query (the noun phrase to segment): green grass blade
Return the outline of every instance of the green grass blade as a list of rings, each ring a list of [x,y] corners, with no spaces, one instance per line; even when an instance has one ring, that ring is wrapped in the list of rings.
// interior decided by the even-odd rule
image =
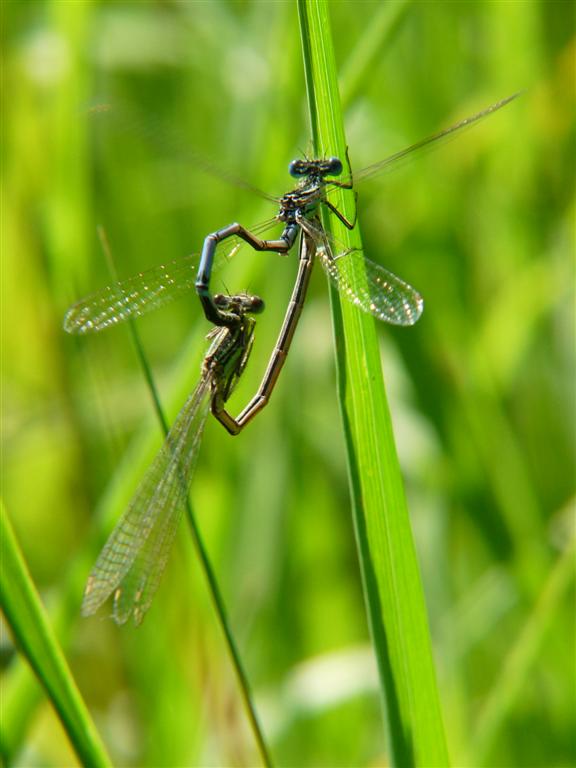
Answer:
[[[106,766],[111,764],[104,747],[82,699],[57,640],[52,631],[18,545],[3,504],[0,510],[0,536],[2,548],[0,582],[0,603],[16,641],[51,700],[82,764],[88,766]]]
[[[31,669],[20,656],[12,661],[9,669],[3,672],[2,687],[2,716],[0,720],[0,757],[4,764],[9,765],[13,763],[15,756],[21,748],[26,738],[32,714],[44,699],[42,690],[38,684]]]
[[[399,766],[443,766],[449,764],[434,669],[425,604],[383,381],[374,321],[346,302],[341,305],[332,293],[339,376],[339,394],[346,438],[354,520],[369,619],[386,708],[391,764]],[[337,85],[337,74],[331,37],[327,3],[317,0],[299,0],[299,10],[311,122],[316,153],[346,157],[346,144]],[[330,222],[333,233],[346,247],[361,248],[358,229],[351,233],[338,222]],[[342,191],[337,206],[348,220],[354,220],[354,194]]]

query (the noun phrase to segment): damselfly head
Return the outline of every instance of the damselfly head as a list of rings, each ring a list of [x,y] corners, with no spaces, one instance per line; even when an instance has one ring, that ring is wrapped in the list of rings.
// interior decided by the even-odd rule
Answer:
[[[265,305],[264,300],[257,296],[246,294],[227,295],[225,294],[215,294],[213,298],[215,305],[220,309],[242,315],[247,313],[254,314],[259,314],[264,311]]]
[[[340,159],[336,157],[331,157],[324,161],[323,162],[322,171],[322,175],[335,176],[340,176],[343,170],[343,166]]]
[[[342,162],[336,157],[319,160],[293,160],[289,165],[289,172],[292,177],[299,178],[307,177],[318,178],[322,178],[326,176],[339,176],[343,169]]]

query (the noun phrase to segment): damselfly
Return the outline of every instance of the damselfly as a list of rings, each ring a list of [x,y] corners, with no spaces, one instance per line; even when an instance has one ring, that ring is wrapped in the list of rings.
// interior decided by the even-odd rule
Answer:
[[[369,260],[358,250],[338,250],[338,244],[323,230],[318,214],[321,205],[327,208],[348,228],[354,227],[330,201],[329,196],[334,189],[350,189],[359,182],[384,172],[412,153],[449,137],[502,108],[519,95],[515,94],[352,175],[341,179],[343,165],[339,158],[296,160],[289,164],[289,172],[300,181],[293,190],[277,199],[244,183],[242,185],[279,204],[279,211],[273,220],[249,229],[236,222],[207,236],[199,260],[191,257],[162,266],[110,286],[74,305],[66,315],[64,327],[70,333],[87,333],[101,330],[131,317],[138,316],[165,304],[195,287],[207,318],[216,325],[225,326],[235,322],[226,309],[218,306],[210,291],[210,280],[218,257],[229,258],[243,240],[256,251],[289,252],[300,235],[299,266],[294,288],[277,343],[258,391],[229,431],[238,432],[267,404],[287,355],[305,298],[314,258],[317,255],[328,276],[343,296],[364,311],[387,323],[408,327],[418,321],[423,309],[423,300],[416,290],[381,266]],[[262,239],[257,235],[277,222],[284,224],[278,239]],[[211,165],[202,164],[205,170],[233,180],[229,175],[216,171]],[[355,264],[363,279],[349,279],[344,275],[356,272]],[[230,241],[232,247],[227,251],[217,246],[224,241]],[[349,268],[344,271],[338,267],[345,261]]]
[[[128,507],[120,519],[104,547],[87,581],[82,607],[82,615],[91,615],[113,594],[113,618],[118,623],[124,623],[131,615],[136,624],[140,623],[151,602],[166,564],[185,505],[209,407],[216,418],[230,431],[234,431],[236,422],[224,407],[246,365],[252,348],[256,320],[250,314],[260,313],[265,306],[259,297],[242,294],[234,296],[214,296],[215,305],[229,316],[228,325],[216,327],[209,334],[212,343],[203,361],[200,380],[178,415],[160,451],[144,476]]]

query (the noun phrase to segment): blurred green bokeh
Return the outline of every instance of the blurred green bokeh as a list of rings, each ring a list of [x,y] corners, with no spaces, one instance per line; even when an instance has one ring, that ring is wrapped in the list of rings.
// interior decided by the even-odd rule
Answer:
[[[365,63],[382,10],[380,3],[333,3],[333,31],[342,70],[351,162],[358,169],[523,87],[523,97],[470,131],[357,190],[366,253],[417,287],[426,299],[424,318],[412,330],[381,328],[383,361],[427,596],[449,746],[454,766],[547,766],[576,764],[573,568],[563,564],[574,533],[574,16],[571,2],[405,3],[392,35],[383,36]],[[108,526],[118,517],[161,438],[126,329],[79,339],[64,336],[60,322],[69,303],[112,281],[95,229],[104,226],[121,276],[200,250],[204,235],[236,219],[248,225],[275,215],[274,205],[199,171],[192,161],[195,151],[274,195],[288,189],[287,162],[310,149],[296,12],[289,2],[4,2],[2,137],[2,493],[34,577],[48,602],[67,597],[62,626],[70,662],[116,765],[252,765],[256,758],[229,662],[184,528],[151,612],[139,630],[78,616],[83,582]],[[213,559],[278,765],[386,765],[386,748],[357,565],[337,402],[326,286],[318,269],[288,363],[268,409],[236,440],[209,422],[191,495]],[[208,327],[192,297],[138,324],[171,418],[196,380]],[[255,291],[266,299],[253,358],[231,407],[239,410],[255,387],[279,328],[294,274],[294,259],[242,252],[221,275],[222,289]],[[40,697],[24,721],[15,765],[64,765],[74,759],[49,707]],[[89,111],[98,103],[112,103],[121,119],[109,121]],[[13,685],[16,660],[6,638],[2,656]]]

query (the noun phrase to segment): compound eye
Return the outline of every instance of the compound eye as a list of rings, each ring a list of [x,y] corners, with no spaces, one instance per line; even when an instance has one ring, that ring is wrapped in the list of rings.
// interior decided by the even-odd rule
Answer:
[[[291,176],[296,178],[301,177],[307,175],[308,171],[307,164],[300,160],[292,160],[289,165],[289,172]]]
[[[327,174],[329,175],[338,176],[342,173],[343,169],[342,163],[338,157],[332,157],[327,160],[327,165],[328,169]]]
[[[264,311],[265,307],[265,303],[263,299],[257,296],[251,296],[250,299],[250,305],[248,311],[254,314],[258,314]]]
[[[216,306],[221,309],[228,308],[230,305],[230,297],[223,294],[215,294],[213,297],[213,301]]]

